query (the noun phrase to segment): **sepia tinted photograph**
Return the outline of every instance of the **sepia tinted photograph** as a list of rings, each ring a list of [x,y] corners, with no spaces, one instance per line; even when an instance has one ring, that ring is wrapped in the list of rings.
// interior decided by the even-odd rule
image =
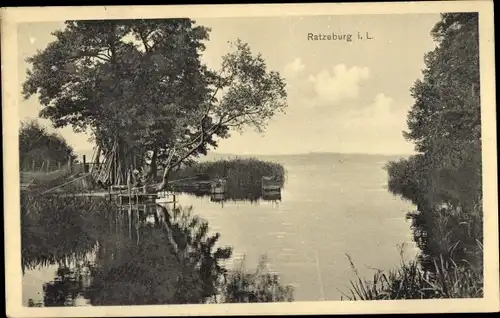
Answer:
[[[4,173],[19,174],[19,211],[7,211],[20,220],[18,267],[20,298],[9,300],[23,307],[72,307],[281,303],[451,299],[485,299],[484,123],[484,106],[494,112],[494,105],[482,105],[483,82],[480,37],[480,15],[479,11],[369,14],[336,14],[327,10],[320,14],[216,17],[207,16],[94,18],[23,21],[10,28],[16,37],[11,97],[15,102],[9,138],[17,138],[11,166],[4,166]]]

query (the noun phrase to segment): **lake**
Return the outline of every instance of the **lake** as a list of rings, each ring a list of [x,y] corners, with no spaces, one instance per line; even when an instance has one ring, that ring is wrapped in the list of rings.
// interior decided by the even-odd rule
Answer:
[[[264,201],[252,202],[240,201],[212,202],[209,197],[198,197],[184,194],[179,196],[179,203],[183,206],[193,206],[193,213],[208,221],[211,233],[220,232],[219,245],[233,247],[233,258],[227,263],[227,267],[236,266],[244,254],[247,268],[252,270],[256,265],[260,255],[267,255],[271,269],[279,273],[282,282],[295,286],[295,301],[340,300],[342,291],[348,292],[349,280],[355,278],[346,254],[350,255],[361,275],[369,279],[376,269],[388,270],[397,267],[401,260],[398,245],[405,244],[403,253],[407,259],[413,259],[418,252],[412,240],[410,222],[406,220],[406,213],[414,209],[412,205],[394,196],[387,191],[387,173],[382,169],[387,162],[398,157],[362,155],[311,154],[288,156],[258,157],[263,160],[271,160],[283,164],[287,172],[287,179],[281,193],[281,201]],[[91,263],[100,257],[111,263],[124,248],[130,255],[130,243],[154,237],[152,230],[133,229],[125,218],[123,222],[130,229],[118,239],[108,239],[108,256],[98,256],[107,250],[97,252],[95,247],[81,251],[80,257],[67,260],[66,267],[75,267],[83,262]],[[40,303],[44,297],[44,284],[58,282],[67,290],[61,279],[60,265],[45,262],[26,270],[23,279],[23,303],[27,306],[29,299]],[[95,297],[75,292],[69,305],[110,304],[106,299],[109,295],[101,291],[97,302]],[[155,206],[144,207],[142,227],[144,227],[158,210]],[[101,275],[99,286],[105,286],[109,276]],[[124,279],[125,274],[113,276],[114,281]],[[134,304],[134,300],[128,295],[128,303]],[[179,269],[172,268],[170,274]],[[115,296],[119,304],[120,296]],[[155,262],[156,268],[162,267]],[[76,291],[82,287],[73,287]]]

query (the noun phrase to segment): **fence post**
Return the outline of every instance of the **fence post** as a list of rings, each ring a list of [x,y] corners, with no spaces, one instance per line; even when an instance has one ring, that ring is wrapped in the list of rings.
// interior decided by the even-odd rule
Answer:
[[[32,169],[30,170],[35,171],[35,161],[33,158],[32,163]]]

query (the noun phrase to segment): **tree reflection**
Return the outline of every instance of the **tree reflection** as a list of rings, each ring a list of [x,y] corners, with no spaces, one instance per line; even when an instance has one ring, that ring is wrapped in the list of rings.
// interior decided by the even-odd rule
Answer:
[[[85,292],[92,305],[136,305],[186,303],[203,303],[217,292],[217,285],[225,271],[220,265],[220,261],[230,257],[230,249],[213,248],[220,235],[209,236],[207,223],[192,215],[191,209],[178,208],[169,213],[165,208],[157,206],[148,209],[147,214],[153,214],[154,224],[144,222],[144,219],[139,218],[137,209],[124,214],[125,227],[129,223],[140,225],[131,231],[139,230],[136,238],[133,234],[131,239],[126,231],[116,231],[114,235],[103,238],[100,249],[97,258],[92,273],[92,285]]]
[[[194,214],[191,207],[177,207],[170,209],[156,205],[132,205],[124,209],[101,203],[85,203],[90,204],[100,204],[99,208],[86,206],[75,201],[73,206],[63,205],[52,200],[50,205],[46,201],[36,213],[23,213],[23,265],[32,268],[39,266],[57,265],[55,278],[44,284],[43,306],[75,306],[77,299],[84,297],[92,306],[119,305],[192,304],[217,301],[216,296],[227,289],[227,270],[222,264],[231,257],[232,251],[231,247],[217,247],[220,233],[210,234],[208,223]],[[39,306],[32,299],[27,306]],[[74,215],[63,214],[69,211]]]

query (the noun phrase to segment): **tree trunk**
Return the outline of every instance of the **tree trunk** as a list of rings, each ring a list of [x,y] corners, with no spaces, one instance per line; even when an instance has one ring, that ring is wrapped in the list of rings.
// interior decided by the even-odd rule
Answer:
[[[149,176],[153,179],[151,180],[156,180],[157,176],[157,149],[154,149],[153,152],[151,160]]]
[[[95,159],[95,163],[97,166],[101,163],[100,162],[101,146],[98,146],[97,151],[96,157]]]
[[[166,189],[168,185],[168,181],[170,172],[171,170],[170,163],[167,163],[166,167],[165,165],[165,169],[163,175],[162,182],[159,188],[159,191],[162,191]]]

